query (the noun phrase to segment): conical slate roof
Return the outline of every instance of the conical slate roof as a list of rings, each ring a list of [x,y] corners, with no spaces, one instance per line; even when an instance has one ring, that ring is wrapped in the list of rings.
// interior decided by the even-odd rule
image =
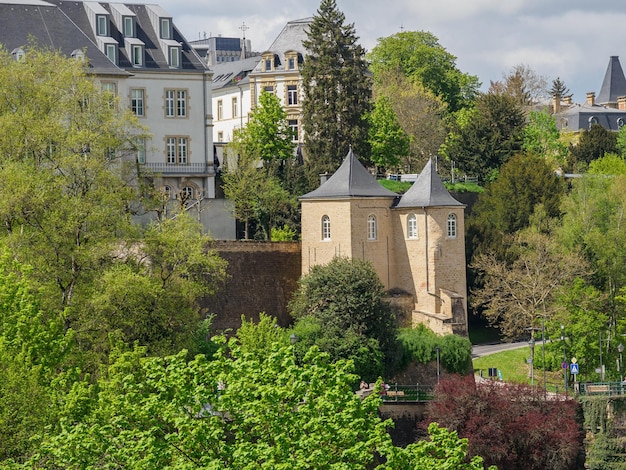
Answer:
[[[399,195],[381,186],[359,161],[358,161],[351,148],[348,154],[339,168],[328,180],[315,190],[300,197],[302,199],[337,198],[364,197],[387,197],[394,198]]]
[[[619,96],[626,96],[626,80],[618,56],[611,56],[600,91],[596,99],[597,104],[617,103]]]
[[[433,159],[430,159],[415,182],[411,187],[401,198],[396,207],[401,208],[425,207],[458,206],[465,206],[453,198],[444,186],[434,167]]]

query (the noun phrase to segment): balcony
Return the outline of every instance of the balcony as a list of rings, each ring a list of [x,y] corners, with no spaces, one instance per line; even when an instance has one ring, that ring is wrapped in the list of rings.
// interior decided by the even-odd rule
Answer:
[[[176,164],[158,163],[146,163],[140,166],[156,174],[160,174],[164,176],[191,176],[193,175],[198,176],[215,175],[215,170],[213,164],[203,163]]]

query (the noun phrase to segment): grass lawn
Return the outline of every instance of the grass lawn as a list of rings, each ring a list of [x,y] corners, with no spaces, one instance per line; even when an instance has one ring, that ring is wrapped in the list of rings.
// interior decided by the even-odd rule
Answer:
[[[502,372],[503,381],[527,384],[531,384],[530,371],[530,365],[526,361],[530,356],[530,352],[529,347],[522,347],[522,348],[510,350],[474,359],[472,364],[477,375],[481,369],[484,377],[488,378],[488,368],[496,368]],[[563,374],[559,371],[546,371],[546,382],[548,390],[555,390],[557,387],[563,390]],[[543,371],[539,368],[534,369],[534,381],[535,385],[543,385]],[[541,354],[541,348],[535,348],[535,354]]]

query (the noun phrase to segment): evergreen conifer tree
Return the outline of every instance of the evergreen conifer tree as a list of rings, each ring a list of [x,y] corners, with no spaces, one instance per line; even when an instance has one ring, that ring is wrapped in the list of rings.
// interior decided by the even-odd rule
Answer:
[[[322,0],[308,32],[308,37],[303,43],[308,52],[302,68],[304,98],[303,105],[303,126],[305,133],[307,155],[310,163],[310,173],[316,180],[318,173],[335,170],[348,152],[350,145],[359,157],[366,160],[369,156],[367,114],[371,108],[371,81],[365,58],[365,49],[357,43],[358,39],[353,24],[345,24],[345,15],[337,9],[336,0]]]

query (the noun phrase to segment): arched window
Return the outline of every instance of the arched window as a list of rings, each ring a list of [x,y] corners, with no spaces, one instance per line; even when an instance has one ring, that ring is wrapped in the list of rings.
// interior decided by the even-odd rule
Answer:
[[[172,190],[170,186],[169,185],[165,185],[163,188],[163,192],[165,197],[167,200],[171,199],[172,195]]]
[[[190,186],[185,186],[181,191],[181,200],[184,202],[190,201],[190,200],[194,199],[194,188]]]
[[[447,237],[450,238],[456,238],[457,234],[457,222],[456,215],[454,214],[450,214],[448,215],[447,224]]]
[[[330,220],[329,216],[325,215],[322,218],[322,240],[330,240],[331,238],[330,225]]]
[[[590,129],[594,124],[598,124],[598,120],[596,116],[590,116],[588,120],[588,125]]]
[[[412,239],[418,239],[417,218],[415,214],[414,214],[409,214],[407,218],[407,238]]]
[[[618,129],[621,129],[624,125],[624,119],[621,117],[617,119],[617,125]]]
[[[367,222],[367,226],[368,240],[376,240],[377,238],[377,228],[376,217],[373,215],[369,215],[368,218]]]

